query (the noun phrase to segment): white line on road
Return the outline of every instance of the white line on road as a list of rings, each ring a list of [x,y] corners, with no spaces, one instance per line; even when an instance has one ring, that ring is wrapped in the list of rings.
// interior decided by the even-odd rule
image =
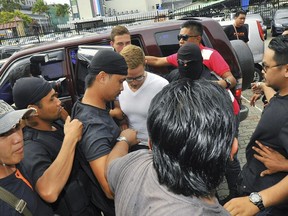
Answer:
[[[243,99],[250,104],[250,101],[242,95],[241,96],[242,100]],[[255,105],[254,107],[261,112],[264,110],[261,109]]]

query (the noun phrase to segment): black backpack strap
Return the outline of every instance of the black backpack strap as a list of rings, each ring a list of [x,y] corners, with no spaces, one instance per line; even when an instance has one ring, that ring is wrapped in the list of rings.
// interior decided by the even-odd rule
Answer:
[[[0,186],[0,199],[1,199],[15,209],[16,211],[25,216],[32,216],[32,214],[28,208],[27,203],[22,199],[17,198],[15,195],[10,192],[6,190]]]

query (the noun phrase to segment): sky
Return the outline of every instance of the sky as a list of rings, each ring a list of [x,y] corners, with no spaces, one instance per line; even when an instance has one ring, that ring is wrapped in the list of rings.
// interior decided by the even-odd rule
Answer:
[[[65,4],[66,3],[70,5],[70,0],[44,0],[44,2],[46,2],[48,4],[53,4],[51,3],[59,4],[57,3],[61,4]]]

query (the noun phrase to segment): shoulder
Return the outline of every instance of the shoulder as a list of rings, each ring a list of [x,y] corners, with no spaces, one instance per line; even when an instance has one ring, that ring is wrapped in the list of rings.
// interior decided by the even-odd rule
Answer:
[[[215,50],[211,48],[206,47],[202,45],[200,45],[201,55],[202,53],[203,60],[210,60],[211,57],[216,54],[216,56],[218,52]]]
[[[129,153],[123,157],[116,159],[109,164],[108,169],[108,180],[117,179],[119,179],[117,178],[112,177],[116,174],[119,177],[119,174],[127,171],[127,169],[133,170],[133,168],[138,167],[137,169],[138,169],[140,165],[146,162],[151,160],[152,162],[152,153],[148,150],[144,149],[146,150],[139,150]]]
[[[145,72],[147,73],[147,77],[148,79],[156,81],[158,84],[165,84],[165,85],[169,83],[167,80],[159,75],[149,72]]]
[[[228,31],[232,29],[234,30],[234,28],[232,24],[229,25],[224,28],[224,31]]]

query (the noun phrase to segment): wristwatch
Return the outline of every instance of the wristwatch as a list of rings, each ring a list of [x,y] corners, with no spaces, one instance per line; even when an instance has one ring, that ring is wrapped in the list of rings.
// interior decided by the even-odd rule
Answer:
[[[226,88],[229,89],[231,85],[231,81],[227,78],[224,79],[224,80],[226,83]]]
[[[123,136],[119,136],[116,140],[117,140],[117,142],[123,141],[126,142],[129,146],[129,143],[126,137]]]
[[[262,211],[265,210],[265,207],[264,207],[261,195],[257,192],[252,192],[249,196],[249,198],[250,202],[251,202],[259,208],[261,212]]]

